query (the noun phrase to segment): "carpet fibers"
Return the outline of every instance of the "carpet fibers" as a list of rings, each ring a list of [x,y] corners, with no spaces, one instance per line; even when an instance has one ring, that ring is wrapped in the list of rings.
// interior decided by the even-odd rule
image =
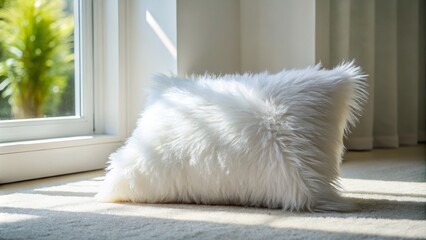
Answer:
[[[4,185],[0,185],[0,239],[179,239],[426,239],[426,196],[425,145],[388,150],[376,150],[369,152],[351,152],[346,154],[342,172],[342,180],[345,196],[352,199],[358,204],[358,210],[350,213],[311,213],[307,212],[297,213],[278,210],[229,206],[213,206],[170,204],[131,204],[127,203],[113,204],[96,202],[93,197],[103,177],[103,171],[90,172]]]

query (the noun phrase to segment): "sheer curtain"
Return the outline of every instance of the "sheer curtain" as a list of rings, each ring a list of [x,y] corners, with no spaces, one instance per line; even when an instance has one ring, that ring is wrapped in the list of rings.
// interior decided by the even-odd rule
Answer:
[[[369,76],[369,100],[365,107],[365,111],[356,128],[352,128],[352,132],[346,142],[347,148],[361,150],[384,147],[397,147],[403,145],[412,145],[426,140],[425,135],[425,100],[425,0],[317,0],[316,52],[317,60],[322,62],[325,66],[330,67],[344,60],[354,59]]]

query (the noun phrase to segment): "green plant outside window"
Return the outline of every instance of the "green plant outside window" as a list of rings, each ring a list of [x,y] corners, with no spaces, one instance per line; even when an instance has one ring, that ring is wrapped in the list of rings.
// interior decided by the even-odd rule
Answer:
[[[74,22],[72,12],[73,0],[0,0],[0,116],[0,120],[11,119],[37,118],[75,115],[74,86],[74,63],[73,44]]]

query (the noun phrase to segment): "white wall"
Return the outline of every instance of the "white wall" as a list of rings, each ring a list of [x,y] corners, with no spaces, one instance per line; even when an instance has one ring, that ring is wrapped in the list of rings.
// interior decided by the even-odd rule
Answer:
[[[178,45],[178,73],[182,75],[194,73],[205,73],[206,71],[217,74],[224,73],[234,73],[240,71],[240,31],[239,0],[178,0],[177,5]]]
[[[240,0],[241,8],[240,12],[241,16],[241,72],[250,71],[256,72],[265,70],[278,71],[284,68],[304,67],[315,63],[315,1],[309,0]]]
[[[178,46],[178,74],[213,72],[211,73],[227,73],[251,71],[255,72],[267,70],[278,71],[285,67],[289,68],[307,66],[315,63],[315,1],[308,0],[194,0],[179,0],[177,4]]]
[[[136,121],[143,106],[145,95],[144,89],[148,85],[153,74],[161,72],[164,73],[177,73],[176,46],[177,41],[176,28],[176,0],[163,0],[159,1],[151,0],[128,0],[127,5],[127,74],[128,87],[127,90],[128,94],[127,99],[127,131],[129,135],[135,127]]]

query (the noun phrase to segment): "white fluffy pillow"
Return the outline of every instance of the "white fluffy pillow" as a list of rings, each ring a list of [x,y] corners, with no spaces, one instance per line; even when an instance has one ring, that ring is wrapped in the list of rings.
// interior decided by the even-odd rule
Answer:
[[[344,63],[331,70],[322,69],[320,65],[298,70],[288,70],[272,75],[266,73],[254,74],[216,76],[202,76],[185,79],[163,76],[157,76],[149,89],[149,97],[144,111],[133,134],[122,148],[110,156],[110,162],[104,183],[97,197],[100,201],[126,201],[148,203],[172,203],[229,204],[298,210],[334,210],[341,211],[350,210],[351,204],[338,195],[339,166],[344,148],[343,138],[349,124],[354,124],[361,109],[361,105],[367,98],[365,77],[353,63]]]

